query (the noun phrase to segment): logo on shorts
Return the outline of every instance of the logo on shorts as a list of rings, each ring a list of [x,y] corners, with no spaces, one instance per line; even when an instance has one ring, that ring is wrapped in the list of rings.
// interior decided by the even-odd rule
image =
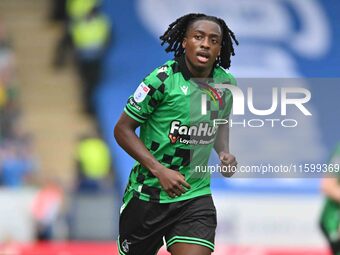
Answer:
[[[150,89],[146,84],[142,82],[138,87],[134,94],[134,98],[135,102],[139,103],[143,101],[146,97],[146,96],[150,90]]]
[[[129,241],[125,239],[122,243],[122,250],[126,253],[130,252],[129,251],[129,246],[131,243],[132,242],[127,242]]]

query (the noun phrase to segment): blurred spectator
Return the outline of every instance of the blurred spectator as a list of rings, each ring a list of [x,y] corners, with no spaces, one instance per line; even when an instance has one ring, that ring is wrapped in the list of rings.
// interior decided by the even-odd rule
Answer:
[[[97,7],[101,5],[101,0],[85,0],[87,1],[81,0],[67,0],[66,3],[66,12],[69,19],[74,21],[75,20],[81,19],[83,18],[90,13],[93,9],[93,8]]]
[[[50,20],[58,22],[59,21],[63,22],[67,22],[69,18],[72,19],[76,19],[84,17],[94,6],[99,4],[102,1],[98,0],[51,0]]]
[[[107,189],[112,187],[113,181],[112,183],[111,160],[111,156],[108,147],[104,141],[97,136],[89,135],[85,135],[80,138],[80,140],[76,150],[77,183],[76,188],[79,191],[99,191]]]
[[[334,255],[340,255],[340,177],[336,178],[324,178],[322,181],[322,191],[326,197],[326,201],[322,212],[321,219],[321,227],[322,231],[325,236]],[[330,165],[340,164],[340,144],[339,142],[332,156],[330,161]]]
[[[111,30],[111,25],[108,18],[100,10],[99,1],[93,0],[86,1],[85,5],[83,1],[77,0],[68,0],[67,5],[68,21],[66,27],[64,36],[57,47],[56,56],[54,61],[55,67],[60,67],[64,65],[67,53],[71,47],[74,56],[82,88],[82,95],[85,111],[90,114],[94,114],[93,95],[96,87],[99,83],[102,76],[103,59],[108,49],[112,35]]]
[[[22,137],[21,139],[13,140],[9,140],[3,143],[0,150],[0,178],[2,186],[13,187],[19,187],[32,182],[34,175],[36,169],[37,171],[37,163],[33,156],[32,149],[32,143],[31,138],[27,137]]]
[[[14,55],[10,45],[9,41],[5,27],[0,21],[0,141],[5,138],[12,136],[13,129],[16,120],[18,116],[17,97],[17,89],[15,85],[16,80],[15,77],[15,70]]]
[[[6,29],[0,19],[0,184],[5,186],[14,187],[22,186],[30,181],[35,169],[37,169],[37,162],[33,156],[33,141],[31,136],[23,133],[19,120],[19,109],[17,95],[14,54],[11,48]]]
[[[58,181],[52,178],[48,178],[42,186],[34,200],[32,210],[33,217],[36,225],[36,239],[40,241],[45,240],[52,240],[54,237],[54,233],[53,229],[58,221],[58,219],[61,215],[62,211],[63,197],[63,190],[60,185]]]

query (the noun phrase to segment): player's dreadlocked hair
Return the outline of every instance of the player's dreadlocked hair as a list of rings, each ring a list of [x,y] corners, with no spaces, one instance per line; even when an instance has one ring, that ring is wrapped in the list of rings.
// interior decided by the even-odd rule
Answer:
[[[190,25],[194,22],[198,20],[207,20],[212,21],[218,24],[221,28],[222,32],[222,36],[221,49],[220,56],[215,63],[225,68],[229,68],[231,63],[230,57],[235,55],[233,44],[233,40],[238,46],[238,42],[233,32],[229,29],[224,20],[216,17],[198,13],[199,14],[188,14],[181,17],[169,25],[169,28],[165,32],[160,38],[162,42],[161,45],[168,44],[165,52],[174,52],[174,56],[178,57],[184,54],[184,49],[182,46],[182,42],[185,36],[187,30]]]

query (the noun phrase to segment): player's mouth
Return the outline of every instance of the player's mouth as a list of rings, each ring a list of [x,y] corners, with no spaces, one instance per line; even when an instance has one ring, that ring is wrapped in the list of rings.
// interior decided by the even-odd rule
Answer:
[[[199,62],[203,64],[205,64],[209,61],[210,55],[208,52],[204,51],[200,51],[196,54],[198,61]]]

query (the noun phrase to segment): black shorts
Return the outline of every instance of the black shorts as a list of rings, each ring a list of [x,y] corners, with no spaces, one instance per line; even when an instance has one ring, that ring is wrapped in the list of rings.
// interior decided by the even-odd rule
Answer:
[[[155,255],[163,244],[163,238],[164,238],[168,249],[173,244],[178,242],[202,245],[209,248],[213,251],[216,226],[216,210],[211,195],[206,195],[183,201],[163,204],[142,201],[134,196],[120,215],[118,245],[119,255]]]

